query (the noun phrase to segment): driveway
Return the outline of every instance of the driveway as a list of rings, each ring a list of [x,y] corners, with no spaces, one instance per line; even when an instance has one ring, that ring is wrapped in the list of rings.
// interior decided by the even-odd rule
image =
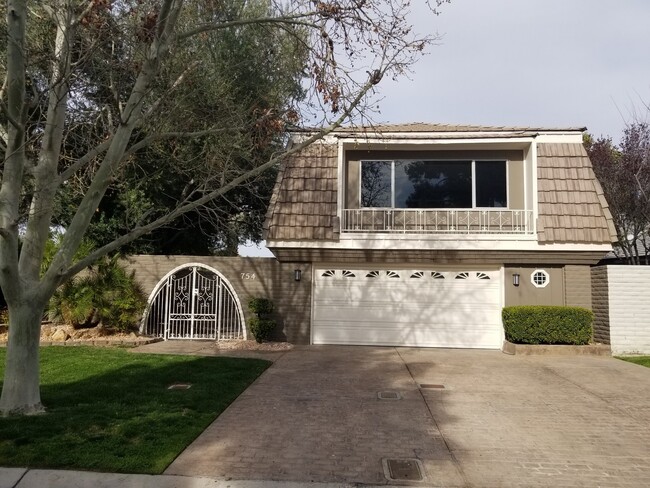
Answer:
[[[210,426],[165,472],[170,474],[247,479],[344,482],[367,484],[406,484],[453,487],[610,486],[650,487],[650,369],[609,358],[583,357],[530,357],[508,356],[498,351],[433,349],[313,346],[297,348],[283,355]],[[389,481],[385,474],[385,459],[417,459],[425,474],[422,482]]]

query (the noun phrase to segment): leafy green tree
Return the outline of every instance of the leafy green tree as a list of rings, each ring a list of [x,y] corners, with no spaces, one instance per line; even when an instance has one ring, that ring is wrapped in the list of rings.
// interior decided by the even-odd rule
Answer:
[[[326,136],[346,121],[364,122],[372,113],[376,88],[384,78],[404,76],[435,38],[414,35],[406,18],[408,0],[179,0],[46,0],[39,2],[8,0],[5,5],[3,82],[0,88],[0,147],[4,152],[0,190],[0,284],[9,308],[9,335],[0,412],[19,414],[41,413],[38,358],[40,321],[49,299],[60,285],[100,258],[195,211],[210,216],[225,214],[215,202],[229,201],[236,189],[259,183],[262,174],[278,165],[284,159]],[[127,229],[77,261],[73,260],[89,229],[103,217],[102,200],[113,191],[126,209],[116,227],[108,213],[103,220],[107,229]],[[254,63],[235,80],[214,61],[221,56],[232,63],[229,37],[242,36],[241,50],[268,60],[266,71],[260,74]],[[242,109],[251,86],[259,86],[252,75],[269,76],[267,100]],[[44,273],[40,271],[50,231],[57,226],[65,227],[59,248]],[[174,193],[164,195],[168,181],[156,170],[159,164],[173,164],[186,183]],[[291,60],[300,65],[304,78],[295,102],[287,101],[281,79],[293,86]],[[315,125],[322,128],[308,130],[290,146],[281,145],[287,130]],[[124,189],[116,183],[130,179],[126,175],[135,175],[134,183]],[[298,56],[274,55],[276,49],[294,51]],[[262,34],[250,37],[250,29],[259,29]],[[218,74],[219,83],[209,83]]]
[[[277,116],[303,98],[302,78],[307,52],[304,45],[291,42],[284,33],[253,24],[202,38],[183,47],[184,54],[173,58],[160,75],[168,86],[181,72],[185,82],[176,87],[169,109],[181,115],[184,131],[210,131],[203,136],[189,139],[159,140],[131,153],[131,161],[109,187],[85,236],[101,246],[128,232],[141,216],[171,209],[190,191],[230,166],[237,172],[256,167],[281,148],[284,138]],[[208,208],[195,209],[180,219],[126,245],[122,252],[168,254],[236,254],[238,244],[249,240],[260,241],[264,215],[275,179],[276,168],[271,168],[253,181],[235,188]],[[87,182],[84,178],[69,186],[59,207],[60,225],[67,228],[83,195]],[[161,127],[141,127],[138,135],[143,139],[160,130],[173,130],[180,122],[160,119]],[[102,78],[103,70],[95,69],[87,73],[90,78]],[[244,2],[232,2],[231,11],[221,15],[234,15],[233,6],[240,8]],[[270,117],[271,126],[265,127],[259,116]],[[256,2],[260,15],[266,13],[262,8],[267,2]],[[99,100],[105,95],[93,92],[86,95]],[[192,57],[194,65],[188,70],[186,63]],[[214,114],[222,114],[218,120],[214,121]]]

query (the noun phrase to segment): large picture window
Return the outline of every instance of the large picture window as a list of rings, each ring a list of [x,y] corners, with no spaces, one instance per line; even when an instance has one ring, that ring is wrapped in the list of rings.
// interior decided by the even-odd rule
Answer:
[[[399,160],[395,161],[361,161],[361,207],[407,208],[462,208],[507,207],[507,175],[506,162],[502,160],[461,160],[457,161],[421,160]]]

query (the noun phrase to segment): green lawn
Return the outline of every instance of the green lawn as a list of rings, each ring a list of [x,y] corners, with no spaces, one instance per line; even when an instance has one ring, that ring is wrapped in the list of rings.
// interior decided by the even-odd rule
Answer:
[[[650,356],[631,356],[627,357],[618,357],[618,360],[619,359],[637,364],[647,367],[650,367]]]
[[[45,467],[133,473],[161,473],[178,454],[190,443],[257,377],[271,364],[267,361],[252,359],[220,358],[133,354],[123,349],[79,347],[46,347],[41,349],[41,384],[42,400],[48,411],[44,415],[22,418],[0,418],[0,466]],[[172,383],[192,383],[189,390],[167,390]],[[0,349],[0,374],[4,374],[5,349]]]

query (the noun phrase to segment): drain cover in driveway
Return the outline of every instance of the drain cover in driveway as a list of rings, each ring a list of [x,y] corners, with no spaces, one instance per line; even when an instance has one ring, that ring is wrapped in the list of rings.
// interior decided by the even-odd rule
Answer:
[[[415,459],[384,459],[383,461],[385,474],[388,479],[395,481],[423,481],[423,470],[419,460]]]
[[[443,389],[445,388],[444,385],[436,384],[420,384],[420,388],[423,389]]]
[[[393,391],[381,391],[377,393],[380,400],[399,400],[401,399],[401,395],[399,392]]]

